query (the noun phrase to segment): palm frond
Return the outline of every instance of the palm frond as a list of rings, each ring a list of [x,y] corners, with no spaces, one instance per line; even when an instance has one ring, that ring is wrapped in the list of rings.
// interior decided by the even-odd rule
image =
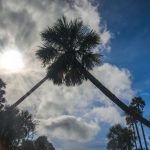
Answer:
[[[91,69],[96,65],[100,64],[101,59],[100,55],[93,52],[92,53],[92,49],[96,47],[100,42],[100,40],[99,36],[95,31],[88,28],[88,27],[84,26],[82,21],[78,19],[73,20],[69,21],[64,17],[63,17],[57,21],[52,28],[48,28],[41,34],[43,42],[44,42],[44,46],[39,49],[36,54],[41,61],[45,65],[43,66],[48,65],[47,72],[48,77],[56,84],[61,84],[63,83],[69,86],[77,84],[81,84],[84,79],[86,79],[86,78],[81,70],[83,70],[76,64],[79,64],[75,61],[79,61],[87,70]]]
[[[84,33],[86,34],[82,37],[81,35],[82,39],[83,40],[80,39],[79,43],[80,47],[79,51],[82,52],[90,51],[98,45],[99,45],[100,41],[99,35],[94,31],[92,29],[90,32]]]
[[[99,65],[101,62],[101,55],[96,53],[88,52],[90,53],[85,53],[82,58],[82,64],[87,70],[92,69],[95,65]]]
[[[69,86],[79,85],[84,81],[82,80],[87,80],[87,79],[83,72],[82,72],[80,68],[73,66],[75,67],[72,67],[65,75],[65,79],[64,77],[65,83],[68,87]]]
[[[51,60],[51,63],[55,58],[56,60],[56,57],[58,54],[56,49],[51,46],[49,46],[43,45],[43,46],[38,49],[40,50],[37,50],[36,55],[42,62],[45,67],[47,63],[48,64]]]
[[[68,60],[68,55],[64,54],[65,55],[61,55],[52,65],[47,68],[47,74],[49,78],[49,79],[53,80],[54,83],[59,85],[63,83],[64,78],[65,74],[70,66],[72,64],[68,62],[71,60],[69,58]]]

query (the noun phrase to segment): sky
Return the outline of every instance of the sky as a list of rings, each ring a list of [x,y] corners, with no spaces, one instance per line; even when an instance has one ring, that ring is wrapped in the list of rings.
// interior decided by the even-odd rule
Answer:
[[[69,19],[78,18],[82,19],[85,25],[97,31],[101,35],[102,43],[100,50],[103,55],[103,64],[93,69],[91,73],[98,79],[124,102],[128,105],[132,98],[136,95],[142,96],[146,103],[144,115],[149,119],[150,77],[150,69],[149,71],[150,57],[149,47],[150,39],[150,20],[148,15],[150,14],[150,0],[98,0],[42,0],[0,0],[0,76],[7,84],[7,93],[6,97],[9,104],[11,104],[19,98],[35,84],[43,78],[46,73],[40,62],[35,58],[35,52],[41,43],[40,33],[48,26],[52,26],[63,14]],[[28,109],[33,115],[35,119],[40,122],[36,130],[38,135],[46,135],[53,144],[57,150],[91,150],[106,149],[107,140],[106,136],[110,127],[118,123],[125,124],[124,113],[110,101],[87,80],[82,85],[73,87],[59,86],[54,85],[51,81],[47,81],[19,106],[22,109]],[[145,135],[149,136],[148,131]],[[17,63],[21,65],[16,66]]]
[[[150,72],[148,68],[149,68],[150,62],[150,54],[149,50],[150,46],[149,47],[150,39],[150,20],[148,16],[149,13],[150,15],[150,1],[148,0],[140,1],[142,0],[126,0],[128,1],[116,0],[114,4],[109,0],[105,0],[99,5],[101,5],[99,9],[102,13],[102,20],[107,23],[107,28],[111,31],[113,35],[113,39],[111,41],[111,53],[105,56],[107,56],[106,61],[119,67],[124,67],[128,69],[132,75],[132,85],[135,91],[136,90],[137,90],[137,94],[142,96],[146,102],[147,106],[147,112],[150,102],[149,103],[150,93],[150,81]],[[107,5],[110,4],[111,3],[111,5]]]

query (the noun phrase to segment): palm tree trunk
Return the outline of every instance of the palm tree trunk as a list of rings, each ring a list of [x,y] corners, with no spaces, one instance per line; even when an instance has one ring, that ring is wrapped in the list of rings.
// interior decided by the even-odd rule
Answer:
[[[23,96],[19,99],[12,105],[11,106],[10,108],[13,109],[16,107],[30,95],[40,86],[48,79],[48,76],[46,76],[41,80],[34,86]]]
[[[137,134],[140,146],[141,150],[143,150],[142,145],[142,144],[139,132],[138,127],[136,122],[134,123],[135,125]]]
[[[141,116],[130,109],[129,108],[129,107],[120,100],[109,90],[103,85],[90,73],[77,61],[77,62],[79,66],[82,70],[87,78],[99,89],[111,100],[117,105],[125,112],[130,115],[136,120],[138,120],[148,127],[150,128],[150,121],[149,121]],[[39,82],[30,90],[16,102],[11,106],[11,110],[12,109],[16,107],[26,98],[33,92],[43,83],[48,79],[48,76],[45,77]]]
[[[148,120],[144,118],[140,115],[134,112],[133,110],[129,109],[129,107],[120,100],[109,90],[101,83],[89,72],[78,62],[78,65],[80,65],[80,67],[84,73],[87,78],[88,79],[104,94],[112,101],[117,105],[125,112],[131,116],[136,120],[138,120],[144,124],[148,127],[150,128],[150,121],[148,121]]]
[[[132,124],[132,127],[134,140],[136,150],[137,150],[137,146],[136,137],[134,124]]]
[[[146,140],[144,129],[142,123],[140,122],[141,127],[143,136],[144,137],[144,141],[146,149],[147,150],[148,150],[148,146]]]

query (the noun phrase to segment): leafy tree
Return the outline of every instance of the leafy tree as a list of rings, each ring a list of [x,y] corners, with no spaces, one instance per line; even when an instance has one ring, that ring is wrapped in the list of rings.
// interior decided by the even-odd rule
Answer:
[[[22,97],[15,103],[11,106],[14,108],[18,105],[35,90],[44,82],[48,79],[52,80],[54,84],[60,85],[64,84],[68,86],[80,85],[83,81],[88,79],[99,89],[111,100],[116,104],[123,110],[149,127],[150,127],[150,122],[138,114],[131,111],[127,105],[126,105],[120,100],[110,91],[95,78],[88,70],[92,70],[95,65],[99,65],[101,61],[101,55],[92,51],[95,48],[101,43],[99,35],[94,31],[84,26],[82,21],[76,19],[72,21],[68,22],[64,16],[63,18],[58,20],[54,26],[45,30],[41,35],[42,36],[43,44],[36,53],[37,57],[42,61],[43,66],[47,68],[47,75],[38,83]]]
[[[21,143],[23,144],[19,147],[19,150],[35,150],[34,144],[33,141],[29,140],[25,140]]]
[[[119,124],[116,125],[110,128],[110,130],[107,136],[108,140],[107,147],[108,150],[132,150],[134,141],[133,135],[131,130],[126,127],[123,127]]]
[[[34,131],[35,127],[35,123],[32,118],[32,115],[27,112],[29,111],[20,111],[17,109],[10,110],[9,106],[6,106],[5,101],[5,83],[0,79],[0,117],[0,150],[15,150],[15,148],[21,141],[29,136]]]
[[[143,114],[143,110],[145,106],[145,104],[144,100],[140,97],[134,97],[132,100],[131,104],[130,105],[131,109],[132,109],[137,113],[142,116]],[[146,150],[148,150],[148,148],[145,135],[143,124],[140,122],[141,130],[142,128],[142,133],[144,138],[144,142],[145,144]],[[140,137],[139,138],[140,140]]]
[[[47,137],[43,136],[38,137],[35,141],[27,140],[23,141],[22,146],[21,145],[20,150],[55,150],[55,149],[51,143],[47,140]]]
[[[17,109],[13,109],[10,113],[10,109],[8,108],[6,108],[6,109],[0,112],[0,123],[1,121],[0,128],[0,140],[2,145],[5,145],[3,146],[8,148],[7,149],[13,150],[22,140],[30,136],[33,132],[35,128],[35,124],[32,118],[32,115],[27,112],[29,111],[20,111]]]
[[[38,137],[36,140],[28,140],[32,138],[35,129],[36,123],[33,119],[31,113],[30,115],[28,111],[20,111],[20,110],[16,108],[12,109],[11,110],[9,105],[8,107],[5,102],[6,102],[5,97],[5,90],[6,86],[4,82],[0,79],[0,123],[0,150],[55,150],[53,146],[49,141],[48,143],[47,137],[43,136]]]
[[[50,143],[48,142],[50,141],[48,141],[46,136],[40,136],[35,142],[35,150],[55,150],[52,144]]]

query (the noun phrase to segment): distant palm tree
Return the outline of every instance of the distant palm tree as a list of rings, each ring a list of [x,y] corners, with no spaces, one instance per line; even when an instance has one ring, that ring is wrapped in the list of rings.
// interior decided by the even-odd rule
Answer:
[[[133,117],[132,117],[128,115],[126,117],[126,123],[132,131],[133,135],[134,143],[136,150],[138,149],[136,140],[137,138],[136,137],[136,133],[134,124],[135,124],[133,120]]]
[[[140,135],[137,123],[137,121],[134,121],[135,126],[138,138],[141,150],[143,150],[143,148]]]
[[[43,42],[43,46],[38,50],[36,54],[38,58],[42,61],[43,65],[47,68],[47,75],[38,83],[22,97],[15,103],[12,105],[12,109],[18,105],[44,82],[48,79],[52,80],[54,84],[60,85],[65,84],[68,86],[80,85],[83,81],[88,79],[99,89],[111,100],[117,105],[124,111],[143,123],[149,127],[150,127],[150,122],[138,114],[130,110],[129,107],[120,100],[111,92],[94,77],[88,70],[91,70],[95,65],[99,65],[101,61],[100,53],[94,53],[92,50],[97,47],[100,43],[100,38],[98,34],[94,31],[84,26],[82,21],[76,19],[72,21],[68,22],[64,16],[63,18],[58,20],[56,24],[52,27],[47,29],[41,34]]]
[[[140,97],[135,97],[132,99],[131,106],[134,110],[135,111],[141,115],[142,116],[143,115],[143,111],[145,104],[144,100]],[[146,138],[143,125],[140,121],[141,130],[142,128],[142,133],[144,138],[144,142],[145,144],[146,150],[148,150],[147,141],[146,143]]]

